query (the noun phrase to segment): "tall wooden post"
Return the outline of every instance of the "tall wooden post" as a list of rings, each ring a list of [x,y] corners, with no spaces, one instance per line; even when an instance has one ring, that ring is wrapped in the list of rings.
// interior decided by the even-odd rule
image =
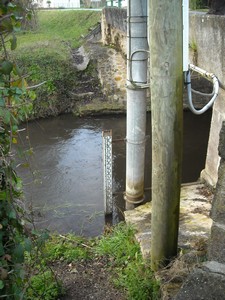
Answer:
[[[182,0],[150,0],[149,13],[150,26],[149,30],[150,38],[150,70],[151,92],[152,130],[152,223],[151,228],[152,232],[151,247],[151,265],[153,270],[157,270],[161,265],[165,265],[172,257],[176,256],[177,251],[179,220],[180,187],[181,179],[181,173],[183,122],[183,105],[182,98],[183,82],[182,59]]]

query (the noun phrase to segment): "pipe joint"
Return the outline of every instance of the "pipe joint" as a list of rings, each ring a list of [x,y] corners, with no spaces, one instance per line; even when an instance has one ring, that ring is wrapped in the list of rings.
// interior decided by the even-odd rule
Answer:
[[[124,195],[124,197],[125,201],[131,204],[133,204],[133,205],[142,203],[145,199],[145,196],[144,195],[138,196],[131,195],[125,192]]]
[[[138,141],[131,140],[126,138],[127,139],[125,139],[128,144],[138,145],[145,144],[146,140],[146,138],[142,140]]]

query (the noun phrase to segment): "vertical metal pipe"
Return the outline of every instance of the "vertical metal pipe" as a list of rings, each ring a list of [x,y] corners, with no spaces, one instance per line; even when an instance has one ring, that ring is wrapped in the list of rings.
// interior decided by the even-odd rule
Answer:
[[[146,125],[146,87],[142,86],[147,84],[147,73],[148,55],[146,51],[148,50],[147,35],[147,0],[129,0],[127,10],[127,93],[127,134],[126,139],[127,143],[126,154],[126,193],[125,191],[126,208],[129,209],[142,202],[144,198],[144,175],[145,153]]]
[[[166,0],[151,0],[149,13],[150,25],[150,71],[151,93],[152,131],[152,214],[151,229],[152,233],[151,242],[151,265],[153,270],[157,270],[162,265],[167,264],[172,257],[176,256],[178,241],[180,191],[181,175],[182,149],[183,125],[183,82],[182,39],[182,1],[178,0],[164,1]]]
[[[189,0],[183,0],[182,3],[183,24],[183,71],[185,71],[185,72],[189,70]]]

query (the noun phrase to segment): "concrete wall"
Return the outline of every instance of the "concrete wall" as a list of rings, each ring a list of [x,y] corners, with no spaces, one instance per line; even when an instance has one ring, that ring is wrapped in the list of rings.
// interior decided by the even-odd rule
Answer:
[[[225,16],[209,15],[197,12],[190,12],[190,35],[189,39],[190,49],[190,62],[191,62],[209,72],[215,73],[220,80],[221,86],[225,86]],[[219,161],[218,150],[219,134],[223,120],[225,120],[225,90],[221,88],[219,92],[219,95],[214,105],[212,119],[207,155],[205,168],[201,175],[211,186],[215,186],[218,178],[218,171]],[[127,14],[126,9],[110,8],[104,8],[102,16],[102,41],[104,45],[111,45],[123,55],[124,59],[126,56],[126,30],[127,26],[126,21]],[[198,98],[198,100],[195,104],[196,108],[200,108],[209,100],[204,97]],[[199,82],[193,80],[193,87],[198,90],[201,85],[201,79]],[[208,93],[212,86],[206,85],[203,83],[205,91]],[[186,108],[186,95],[184,92],[184,108]],[[121,71],[122,77],[126,77],[126,73]],[[125,70],[124,65],[122,70]]]
[[[190,45],[195,51],[195,56],[191,55],[190,58],[195,60],[195,64],[209,72],[215,73],[222,85],[225,86],[225,30],[224,32],[225,24],[225,16],[209,15],[201,13],[191,12],[190,15],[190,39],[189,37]],[[219,133],[221,129],[222,121],[225,120],[225,91],[220,87],[219,95],[214,105],[208,147],[205,169],[202,171],[202,176],[210,185],[215,186],[218,178],[218,174],[219,158],[218,153]]]

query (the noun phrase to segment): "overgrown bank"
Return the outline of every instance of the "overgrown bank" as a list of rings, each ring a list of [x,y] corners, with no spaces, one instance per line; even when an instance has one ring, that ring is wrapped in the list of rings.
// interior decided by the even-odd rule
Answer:
[[[85,71],[80,71],[75,68],[74,63],[74,50],[81,45],[82,41],[81,36],[85,36],[100,20],[100,12],[92,11],[57,11],[38,11],[38,28],[34,31],[24,31],[18,38],[19,43],[15,55],[21,68],[25,71],[29,85],[34,86],[44,82],[44,84],[36,88],[36,98],[33,104],[33,117],[43,117],[54,116],[66,112],[77,112],[79,115],[79,110],[78,106],[93,100],[89,95],[93,93],[95,98],[102,97],[94,61],[90,61]],[[80,94],[86,95],[86,97],[77,97],[78,89]]]

